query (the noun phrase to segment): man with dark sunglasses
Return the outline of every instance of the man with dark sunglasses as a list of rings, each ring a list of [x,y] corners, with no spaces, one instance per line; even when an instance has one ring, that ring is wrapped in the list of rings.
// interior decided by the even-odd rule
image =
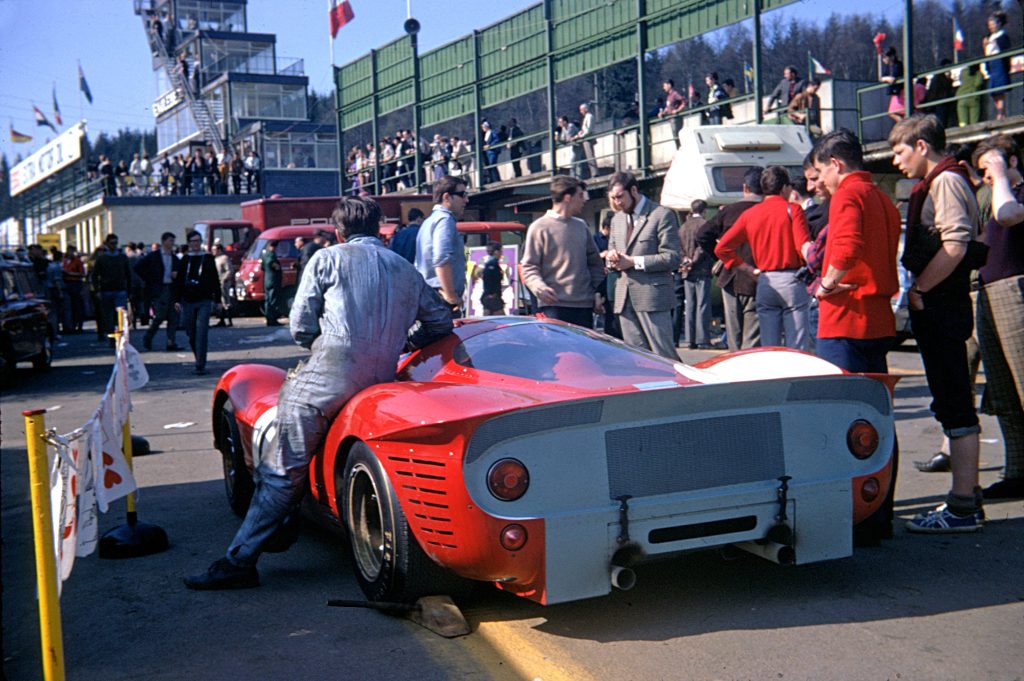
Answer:
[[[426,281],[452,309],[454,317],[460,317],[466,283],[466,260],[463,239],[457,229],[457,220],[461,218],[468,202],[466,181],[446,174],[433,184],[434,207],[431,214],[423,223],[417,236],[415,266]]]

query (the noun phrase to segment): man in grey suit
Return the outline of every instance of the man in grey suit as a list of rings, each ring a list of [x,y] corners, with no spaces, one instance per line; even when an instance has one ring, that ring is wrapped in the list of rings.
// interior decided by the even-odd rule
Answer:
[[[675,305],[673,274],[681,262],[677,217],[674,212],[655,203],[639,192],[636,178],[629,172],[617,172],[610,179],[608,194],[610,206],[616,213],[612,220],[609,238],[609,249],[606,256],[608,267],[621,273],[615,288],[614,311],[618,314],[624,340],[629,344],[674,360],[679,360],[673,342],[671,312]]]

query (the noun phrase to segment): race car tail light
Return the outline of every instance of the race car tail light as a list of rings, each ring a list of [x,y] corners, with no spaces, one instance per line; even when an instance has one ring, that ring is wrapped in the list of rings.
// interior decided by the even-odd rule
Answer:
[[[523,548],[527,541],[527,531],[522,525],[516,524],[510,524],[501,530],[500,539],[500,543],[506,550],[513,551],[517,551]]]
[[[857,459],[868,459],[876,450],[879,443],[879,437],[876,429],[868,422],[864,420],[855,420],[848,429],[847,438],[847,443],[850,451]]]
[[[878,479],[874,477],[868,477],[861,485],[861,498],[868,503],[872,502],[879,497],[880,490],[880,485]]]
[[[513,501],[522,497],[528,489],[529,483],[529,475],[527,469],[520,461],[511,458],[500,460],[491,466],[487,476],[488,489],[497,499],[505,501]]]

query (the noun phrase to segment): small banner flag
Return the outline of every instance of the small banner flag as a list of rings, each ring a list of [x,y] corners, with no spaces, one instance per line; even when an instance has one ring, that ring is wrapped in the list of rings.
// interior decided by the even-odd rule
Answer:
[[[78,74],[79,88],[89,103],[93,104],[93,97],[80,63],[78,65]]]
[[[746,89],[748,91],[753,88],[754,74],[753,66],[746,62],[744,62],[743,71],[744,80]]]
[[[24,134],[15,130],[12,124],[9,128],[9,138],[11,142],[16,143],[28,143],[32,141],[33,137],[29,135]]]
[[[816,59],[812,56],[809,55],[809,58],[813,67],[814,74],[819,75],[831,75],[831,70],[827,68],[823,65]]]
[[[960,26],[956,18],[953,16],[953,47],[954,51],[959,51],[963,50],[964,42],[964,35]]]
[[[51,128],[56,133],[58,132],[55,126],[49,121],[45,115],[37,106],[33,105],[33,110],[37,126],[45,126]]]
[[[882,45],[886,38],[886,34],[882,32],[877,32],[871,41],[875,44],[876,54],[881,55],[882,53]]]
[[[332,39],[335,38],[339,30],[349,22],[354,19],[354,14],[349,0],[329,0],[329,13],[330,31]]]
[[[61,115],[57,98],[56,93],[55,84],[52,91],[54,119],[57,125],[63,125]]]

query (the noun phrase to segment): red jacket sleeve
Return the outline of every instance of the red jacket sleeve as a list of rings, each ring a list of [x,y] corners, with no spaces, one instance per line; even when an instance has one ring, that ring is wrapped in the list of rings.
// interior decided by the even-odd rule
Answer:
[[[836,192],[830,205],[829,220],[829,234],[827,242],[827,260],[825,264],[840,270],[850,270],[862,257],[864,247],[863,228],[863,208],[860,198],[852,192]]]
[[[811,241],[809,230],[804,211],[799,205],[791,204],[792,214],[793,218],[791,222],[792,233],[794,244],[798,252],[800,252],[802,257],[802,247],[804,243]]]

